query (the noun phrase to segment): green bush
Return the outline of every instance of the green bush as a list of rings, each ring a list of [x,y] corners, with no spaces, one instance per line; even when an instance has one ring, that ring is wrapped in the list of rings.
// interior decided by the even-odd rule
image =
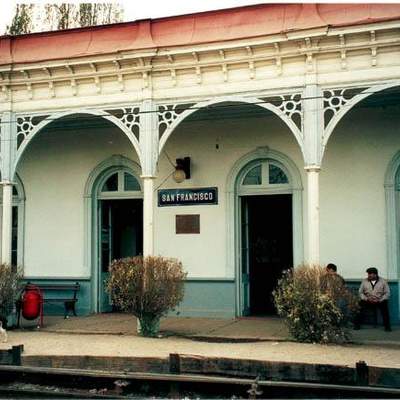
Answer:
[[[130,312],[139,319],[141,327],[141,333],[145,336],[156,336],[158,333],[158,325],[159,319],[169,311],[173,309],[183,300],[184,292],[184,282],[186,275],[180,262],[174,259],[159,257],[135,257],[116,260],[109,267],[110,276],[106,284],[106,289],[111,297],[112,303],[124,311]]]
[[[18,293],[20,289],[20,283],[21,273],[15,268],[5,264],[0,264],[0,316],[2,316],[2,320],[6,320],[7,316],[12,312]]]
[[[345,286],[343,279],[337,275],[330,275],[320,266],[301,265],[293,270],[287,271],[278,283],[278,287],[274,292],[274,299],[278,314],[284,318],[290,333],[295,339],[302,342],[325,343],[342,343],[350,340],[350,325],[357,308],[357,300]]]

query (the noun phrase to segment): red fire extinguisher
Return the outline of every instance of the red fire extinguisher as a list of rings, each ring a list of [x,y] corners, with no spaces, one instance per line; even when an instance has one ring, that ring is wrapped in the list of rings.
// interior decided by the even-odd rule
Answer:
[[[40,326],[44,325],[43,324],[43,296],[40,289],[35,285],[31,284],[27,284],[24,289],[24,292],[22,296],[22,315],[25,319],[30,320],[34,320],[40,316]]]

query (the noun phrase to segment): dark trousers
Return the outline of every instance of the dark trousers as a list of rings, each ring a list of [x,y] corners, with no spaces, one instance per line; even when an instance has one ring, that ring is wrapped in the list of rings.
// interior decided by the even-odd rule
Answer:
[[[378,303],[370,303],[366,301],[362,300],[361,299],[359,303],[360,307],[360,310],[354,322],[355,322],[355,327],[360,327],[361,324],[363,320],[365,312],[368,309],[373,310],[375,313],[377,309],[379,309],[382,315],[383,323],[385,328],[390,328],[390,319],[388,305],[388,301],[386,300],[383,301]]]

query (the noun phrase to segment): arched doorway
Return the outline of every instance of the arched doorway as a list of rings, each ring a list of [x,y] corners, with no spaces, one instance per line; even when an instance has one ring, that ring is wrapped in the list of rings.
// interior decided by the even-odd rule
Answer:
[[[400,236],[399,232],[400,212],[400,152],[397,152],[390,162],[386,170],[384,186],[385,190],[386,231],[387,243],[387,260],[388,266],[387,279],[399,282],[400,280],[399,268],[400,262],[399,257],[400,251],[399,240]]]
[[[333,262],[340,266],[340,272],[349,284],[356,287],[364,276],[366,268],[371,265],[378,267],[379,275],[388,280],[392,295],[389,303],[391,318],[395,321],[399,319],[399,299],[398,295],[399,281],[399,212],[400,156],[398,151],[400,147],[399,126],[400,121],[399,88],[398,84],[385,89],[385,85],[371,87],[352,99],[338,112],[334,125],[330,122],[330,131],[327,126],[324,144],[328,144],[323,159],[320,181],[321,227],[321,256],[325,262]]]
[[[297,166],[303,166],[303,153],[296,136],[283,120],[273,110],[260,107],[256,104],[225,99],[222,103],[205,105],[201,103],[190,109],[181,113],[165,131],[160,142],[161,153],[158,168],[160,179],[155,182],[155,186],[164,185],[165,188],[174,188],[176,184],[169,178],[172,158],[190,156],[193,163],[191,179],[184,182],[185,188],[198,187],[217,187],[219,192],[218,205],[199,207],[180,210],[199,214],[201,219],[200,233],[190,237],[181,235],[168,231],[155,229],[156,250],[181,259],[187,269],[189,284],[194,288],[186,297],[182,309],[199,312],[209,315],[240,316],[248,312],[243,305],[243,296],[242,275],[240,271],[240,256],[239,235],[240,229],[239,212],[240,208],[236,182],[238,176],[248,163],[263,159],[272,159],[281,163],[290,170],[290,179],[296,175],[296,183],[301,182]],[[296,263],[303,262],[302,228],[298,218],[293,218],[297,221],[293,223],[296,237],[293,252]],[[162,207],[156,209],[156,223],[170,223],[178,213],[171,208]],[[296,191],[296,199],[301,185],[291,183],[289,190]],[[294,215],[302,215],[301,205]],[[297,207],[302,201],[293,201],[293,207]],[[270,150],[266,145],[280,150],[280,152]],[[288,155],[296,164],[282,154]]]
[[[340,272],[345,278],[357,282],[365,276],[365,269],[370,265],[376,266],[381,276],[390,280],[398,280],[398,244],[397,240],[398,220],[395,214],[396,175],[399,164],[397,151],[400,145],[399,134],[399,86],[381,90],[382,85],[365,90],[363,95],[356,96],[342,108],[333,130],[326,132],[331,135],[324,138],[326,146],[320,177],[320,233],[321,259],[325,262],[333,262],[340,267]],[[351,242],[351,251],[348,249]]]
[[[96,177],[91,192],[91,230],[93,234],[91,239],[92,247],[92,274],[93,300],[94,311],[101,312],[113,311],[108,296],[105,290],[105,282],[108,277],[108,267],[113,260],[142,254],[143,244],[143,197],[141,184],[138,175],[139,167],[135,168],[135,164],[122,157],[115,156],[96,168]]]
[[[280,153],[268,150],[264,156],[256,153],[250,156],[236,175],[235,188],[236,253],[238,257],[237,275],[239,315],[270,315],[275,313],[272,294],[280,277],[284,271],[291,268],[302,261],[302,248],[301,187],[299,175],[295,166]]]

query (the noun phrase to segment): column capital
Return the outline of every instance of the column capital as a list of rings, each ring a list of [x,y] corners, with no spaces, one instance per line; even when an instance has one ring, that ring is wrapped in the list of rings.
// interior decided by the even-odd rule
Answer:
[[[141,175],[140,178],[143,179],[153,179],[153,180],[157,178],[156,176],[152,175]]]
[[[0,181],[0,185],[3,186],[11,186],[15,185],[15,183],[11,181],[7,180],[2,180],[4,181]]]
[[[304,169],[307,171],[305,172],[320,172],[321,168],[321,166],[319,165],[307,165],[305,167],[304,165]]]

